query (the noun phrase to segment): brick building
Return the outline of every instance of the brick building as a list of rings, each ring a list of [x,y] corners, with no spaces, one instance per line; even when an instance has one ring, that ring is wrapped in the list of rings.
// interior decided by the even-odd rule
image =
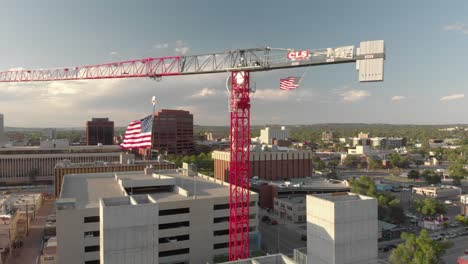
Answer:
[[[98,143],[105,145],[113,145],[114,131],[114,122],[109,120],[108,118],[92,118],[92,121],[87,121],[86,126],[86,145],[98,145]]]
[[[170,154],[182,154],[184,155],[193,153],[194,149],[193,134],[193,116],[189,111],[163,109],[154,114],[153,129],[153,144],[152,149],[162,152],[166,151]]]
[[[261,179],[272,180],[278,180],[296,178],[300,178],[312,176],[312,152],[307,150],[294,150],[290,149],[286,151],[250,151],[250,174],[252,177],[257,176]],[[215,151],[211,154],[214,161],[214,178],[228,182],[229,178],[229,168],[230,152],[226,151]]]

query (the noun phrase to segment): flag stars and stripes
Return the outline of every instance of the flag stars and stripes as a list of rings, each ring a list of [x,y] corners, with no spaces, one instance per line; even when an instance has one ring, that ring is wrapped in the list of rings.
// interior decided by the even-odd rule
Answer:
[[[151,147],[152,127],[152,121],[153,119],[152,114],[140,120],[134,121],[129,124],[127,128],[123,142],[120,146],[124,149],[140,148],[144,148]]]
[[[299,85],[300,77],[296,77],[293,76],[282,79],[280,79],[280,89],[290,91],[288,90],[293,90],[299,87]]]

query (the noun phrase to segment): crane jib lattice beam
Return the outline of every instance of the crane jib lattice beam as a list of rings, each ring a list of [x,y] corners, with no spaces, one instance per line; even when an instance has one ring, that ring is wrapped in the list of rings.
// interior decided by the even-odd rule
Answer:
[[[224,52],[208,54],[187,56],[175,56],[156,58],[149,58],[76,67],[69,67],[53,69],[38,69],[34,70],[24,69],[13,69],[8,71],[0,72],[0,82],[60,81],[65,80],[105,79],[116,78],[158,77],[180,75],[203,74],[236,71],[267,71],[271,70],[345,63],[364,61],[383,61],[385,55],[382,41],[368,41],[361,43],[361,47],[348,46],[311,51],[307,50],[297,51],[290,49],[257,48],[249,49],[242,49]],[[359,79],[363,81],[378,81],[377,77],[384,78],[378,75],[383,71],[383,64],[373,63],[371,68],[382,68],[379,72],[365,73],[369,76],[374,76],[373,79]],[[364,65],[360,68],[365,70],[369,68]]]

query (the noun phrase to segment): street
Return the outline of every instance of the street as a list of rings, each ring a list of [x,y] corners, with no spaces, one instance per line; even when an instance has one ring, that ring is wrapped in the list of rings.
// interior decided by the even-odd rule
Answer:
[[[292,255],[294,249],[306,247],[306,241],[302,241],[299,233],[295,232],[289,228],[287,228],[285,224],[272,225],[260,222],[259,226],[259,230],[262,236],[262,247],[266,252],[271,254],[280,252],[286,255]]]
[[[24,264],[35,263],[41,252],[42,242],[43,233],[45,224],[48,214],[50,214],[54,204],[54,200],[45,200],[42,206],[39,210],[35,220],[31,221],[31,225],[28,236],[24,239],[23,247],[13,250],[8,257],[6,263],[9,264]]]
[[[461,236],[449,240],[453,242],[453,246],[447,250],[447,251],[442,258],[445,262],[447,264],[457,263],[457,258],[462,255],[463,255],[464,251],[464,250],[468,249],[468,236]]]

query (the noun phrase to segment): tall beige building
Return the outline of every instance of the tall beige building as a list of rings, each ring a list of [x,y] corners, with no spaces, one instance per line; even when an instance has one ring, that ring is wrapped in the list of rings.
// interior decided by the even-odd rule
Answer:
[[[182,264],[195,263],[213,263],[213,257],[228,254],[229,187],[227,183],[199,174],[195,176],[184,176],[181,170],[152,171],[146,168],[146,172],[133,172],[68,175],[64,177],[62,192],[57,202],[57,217],[58,263],[73,264],[100,264],[140,263],[159,264],[178,263]],[[250,231],[252,236],[257,235],[257,208],[258,194],[251,192],[250,215]]]
[[[352,193],[332,193],[330,194],[307,195],[307,264],[373,264],[377,263],[378,222],[377,217],[377,199]]]

